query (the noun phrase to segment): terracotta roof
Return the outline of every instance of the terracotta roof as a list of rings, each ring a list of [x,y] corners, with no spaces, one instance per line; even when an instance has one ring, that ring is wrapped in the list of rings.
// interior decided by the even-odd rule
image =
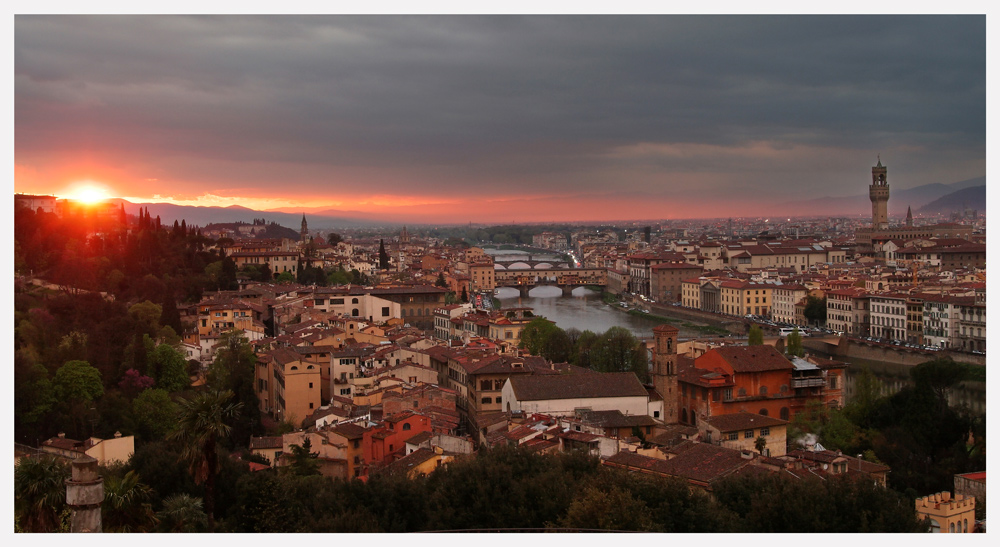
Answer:
[[[426,462],[435,456],[435,452],[427,448],[419,448],[413,452],[391,463],[383,469],[387,472],[407,472],[414,467]]]
[[[659,423],[649,415],[625,415],[619,410],[607,410],[605,411],[593,411],[581,413],[581,420],[586,424],[597,427],[608,428],[616,428],[646,426],[653,426]]]
[[[646,391],[633,372],[622,372],[620,373],[584,374],[513,376],[509,380],[517,401],[581,398],[619,397],[647,397]]]
[[[329,429],[329,432],[334,433],[349,440],[362,439],[366,428],[353,423],[344,423]]]
[[[775,370],[794,370],[794,365],[772,346],[766,345],[757,345],[755,346],[730,346],[711,349],[708,353],[715,352],[731,366],[735,372],[761,372]],[[695,360],[696,367],[704,356]]]
[[[771,427],[787,425],[788,421],[753,413],[744,412],[707,417],[703,420],[716,429],[723,433],[765,427]]]

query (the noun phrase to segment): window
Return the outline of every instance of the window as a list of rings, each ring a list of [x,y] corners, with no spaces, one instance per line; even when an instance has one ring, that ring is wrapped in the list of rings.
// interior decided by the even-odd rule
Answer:
[[[502,397],[496,397],[495,399],[495,403],[497,404],[501,404],[502,402]]]
[[[313,384],[311,381],[308,385],[311,390],[313,388]]]
[[[389,316],[390,314],[390,308],[388,307],[382,307],[382,316],[385,317]]]
[[[660,412],[658,411],[654,411],[653,413],[653,417],[655,418],[659,418],[660,416]]]
[[[713,400],[717,402],[721,400],[722,390],[715,389],[717,390],[713,390]]]
[[[760,429],[760,436],[763,437],[769,436],[769,429],[768,427],[764,427]]]
[[[352,298],[352,304],[357,304],[359,303],[359,299],[357,298]]]
[[[360,448],[361,441],[356,439],[352,441],[352,445],[354,449]]]
[[[340,298],[336,299],[330,299],[330,304],[333,305],[342,305],[344,304],[344,300],[343,298]]]
[[[492,398],[490,397],[484,397],[481,399],[481,403],[484,404],[491,404],[492,402]]]
[[[309,404],[309,408],[312,409],[314,408],[314,403],[310,402]]]
[[[767,394],[767,387],[765,386],[761,386],[759,391],[761,396],[766,396]]]
[[[744,433],[744,438],[745,438],[749,439],[754,438],[754,431],[752,430],[746,430]]]
[[[738,439],[738,433],[736,432],[732,432],[728,434],[728,440],[733,441],[739,440]]]
[[[837,376],[833,375],[831,375],[829,379],[829,383],[830,389],[837,389]]]
[[[407,431],[411,430],[411,424],[407,423],[404,423],[402,429],[404,430],[402,431]]]

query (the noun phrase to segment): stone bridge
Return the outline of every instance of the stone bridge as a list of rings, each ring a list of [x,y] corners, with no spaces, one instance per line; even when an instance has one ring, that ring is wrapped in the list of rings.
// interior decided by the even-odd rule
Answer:
[[[527,258],[521,258],[525,255],[513,255],[513,258],[506,260],[500,260],[504,255],[493,256],[495,269],[499,271],[504,270],[515,270],[555,269],[564,268],[570,265],[567,261],[558,259],[534,259],[532,255],[527,255]]]
[[[576,287],[593,286],[605,287],[607,283],[607,270],[603,268],[551,268],[535,270],[496,270],[495,275],[496,288],[509,287],[518,289],[522,297],[527,297],[530,290],[539,286],[557,286],[561,288],[564,295],[569,295]]]

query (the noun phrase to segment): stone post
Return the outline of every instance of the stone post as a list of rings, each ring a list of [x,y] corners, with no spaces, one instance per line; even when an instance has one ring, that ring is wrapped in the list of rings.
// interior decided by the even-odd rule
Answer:
[[[85,455],[73,461],[71,465],[72,470],[71,478],[66,480],[67,491],[66,500],[71,509],[71,532],[76,533],[102,532],[101,510],[100,506],[104,498],[103,478],[98,474],[98,461],[94,458]]]

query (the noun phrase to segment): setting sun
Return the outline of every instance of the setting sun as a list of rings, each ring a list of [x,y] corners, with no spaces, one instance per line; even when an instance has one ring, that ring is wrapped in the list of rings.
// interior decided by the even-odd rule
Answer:
[[[96,203],[106,199],[109,197],[107,189],[101,186],[90,184],[78,186],[67,198],[89,205]]]

